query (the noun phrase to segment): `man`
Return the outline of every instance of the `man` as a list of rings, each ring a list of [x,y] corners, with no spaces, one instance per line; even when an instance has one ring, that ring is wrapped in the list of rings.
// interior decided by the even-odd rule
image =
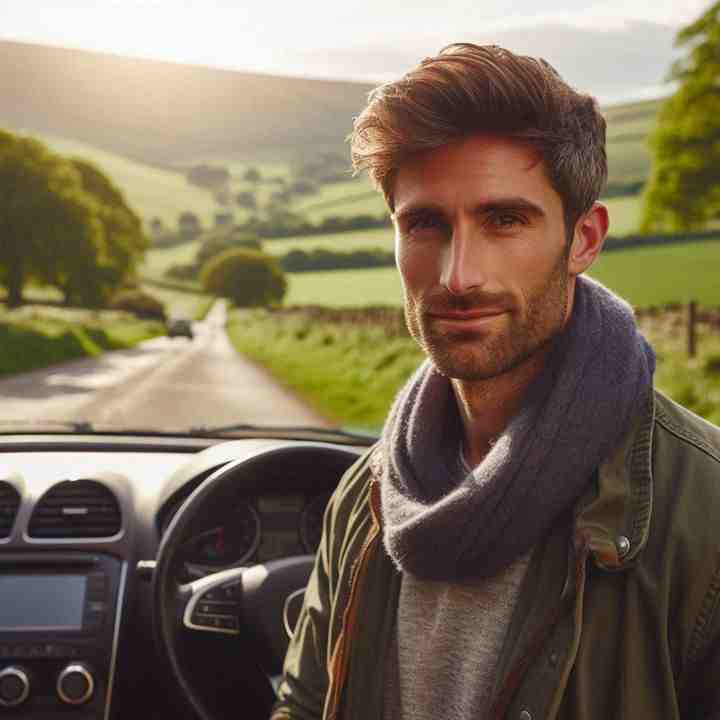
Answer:
[[[608,228],[608,212],[597,200],[606,178],[605,124],[593,99],[570,89],[547,63],[492,47],[455,44],[399,80],[376,90],[355,124],[352,145],[355,167],[366,168],[384,193],[395,224],[397,265],[403,282],[408,329],[429,357],[397,397],[377,446],[344,476],[327,512],[322,543],[287,657],[273,719],[358,718],[413,720],[480,718],[623,720],[720,717],[720,431],[653,391],[654,358],[627,304],[583,275],[598,255]]]

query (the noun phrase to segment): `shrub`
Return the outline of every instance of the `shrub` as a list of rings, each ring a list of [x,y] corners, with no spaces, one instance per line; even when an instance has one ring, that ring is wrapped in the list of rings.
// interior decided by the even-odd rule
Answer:
[[[281,303],[287,291],[287,284],[284,273],[275,258],[260,251],[249,249],[230,249],[210,259],[202,269],[201,278],[203,286],[207,292],[229,298],[239,307],[263,306]]]
[[[133,313],[139,318],[165,320],[166,316],[163,303],[148,293],[137,289],[129,290],[126,289],[119,292],[115,295],[109,305],[110,309],[122,310]]]

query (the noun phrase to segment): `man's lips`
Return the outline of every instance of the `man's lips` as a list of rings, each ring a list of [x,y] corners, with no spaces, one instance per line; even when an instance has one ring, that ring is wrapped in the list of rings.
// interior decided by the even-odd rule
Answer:
[[[433,318],[444,320],[466,321],[473,320],[491,318],[507,312],[506,308],[481,308],[483,309],[459,310],[428,311],[427,315]]]

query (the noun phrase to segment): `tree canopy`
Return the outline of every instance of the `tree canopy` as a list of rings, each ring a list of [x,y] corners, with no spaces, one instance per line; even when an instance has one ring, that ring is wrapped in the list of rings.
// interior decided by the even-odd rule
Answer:
[[[716,2],[695,21],[677,33],[676,45],[687,49],[685,55],[672,66],[669,79],[677,83],[677,89],[665,102],[658,116],[657,127],[650,140],[654,154],[653,170],[645,193],[642,226],[643,231],[662,230],[682,231],[700,228],[720,215],[720,2]]]
[[[275,258],[260,251],[249,249],[229,249],[208,260],[202,271],[202,283],[206,291],[231,299],[236,305],[242,307],[263,306],[281,303],[287,291],[287,282],[281,267]]]
[[[112,291],[133,275],[138,258],[147,245],[140,220],[126,204],[121,193],[97,168],[82,160],[69,160],[56,155],[35,139],[0,131],[0,282],[7,287],[8,305],[15,306],[23,302],[23,287],[30,281],[57,286],[64,293],[66,302],[87,305],[101,305]]]

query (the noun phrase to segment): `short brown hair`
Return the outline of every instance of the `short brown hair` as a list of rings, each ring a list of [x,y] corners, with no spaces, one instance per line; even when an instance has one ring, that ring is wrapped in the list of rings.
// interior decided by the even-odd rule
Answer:
[[[514,137],[527,142],[540,153],[548,179],[562,199],[566,230],[570,241],[578,218],[590,209],[599,196],[607,177],[605,142],[606,125],[594,97],[574,91],[545,60],[518,55],[499,47],[461,43],[447,46],[437,56],[426,59],[398,81],[381,85],[370,93],[368,104],[356,120],[350,137],[353,164],[356,170],[367,169],[374,184],[383,191],[390,210],[394,210],[392,190],[397,170],[415,154],[439,147],[457,138],[478,133]]]

